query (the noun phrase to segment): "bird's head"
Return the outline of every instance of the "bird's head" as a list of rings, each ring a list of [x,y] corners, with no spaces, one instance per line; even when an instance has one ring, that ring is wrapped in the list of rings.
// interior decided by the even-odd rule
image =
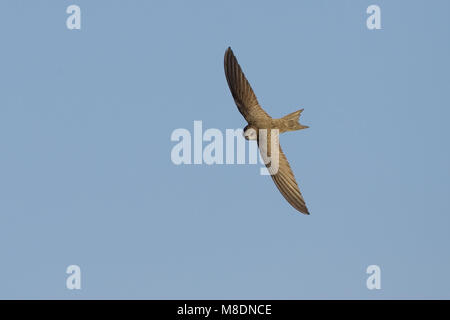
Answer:
[[[247,125],[244,129],[243,132],[244,138],[247,140],[257,140],[258,135],[257,134],[257,128],[251,125]]]

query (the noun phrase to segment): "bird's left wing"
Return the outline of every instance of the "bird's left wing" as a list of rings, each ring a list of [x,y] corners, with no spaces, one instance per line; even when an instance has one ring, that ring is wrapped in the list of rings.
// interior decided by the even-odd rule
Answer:
[[[252,89],[230,47],[228,48],[224,57],[224,66],[226,78],[231,92],[237,106],[240,112],[249,123],[256,123],[261,120],[271,119],[270,117],[262,108],[259,104],[255,94]]]

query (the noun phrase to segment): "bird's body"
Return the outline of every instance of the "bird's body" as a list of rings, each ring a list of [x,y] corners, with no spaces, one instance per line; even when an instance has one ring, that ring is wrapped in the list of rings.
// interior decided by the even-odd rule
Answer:
[[[273,137],[278,140],[278,134],[274,135],[271,133],[275,129],[280,133],[308,128],[299,123],[299,118],[303,109],[294,112],[278,119],[273,118],[265,112],[259,104],[255,95],[249,83],[241,69],[231,49],[229,47],[225,53],[224,62],[225,73],[229,87],[239,111],[247,121],[248,125],[244,129],[244,135],[247,140],[258,140],[259,149],[274,182],[281,193],[288,202],[297,210],[305,214],[309,213],[292,171],[278,141],[272,141]],[[271,159],[275,154],[278,158],[278,166],[275,171],[271,163],[265,160]],[[272,145],[277,146],[275,151],[270,149]],[[261,132],[265,135],[260,137]]]

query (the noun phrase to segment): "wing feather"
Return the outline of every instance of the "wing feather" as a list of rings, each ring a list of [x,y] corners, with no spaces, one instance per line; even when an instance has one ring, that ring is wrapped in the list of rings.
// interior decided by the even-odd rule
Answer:
[[[271,119],[270,117],[262,108],[259,104],[257,99],[237,60],[232,51],[229,47],[224,55],[224,66],[226,78],[231,92],[239,111],[249,123],[256,123],[261,120]]]
[[[261,143],[258,141],[259,148],[263,159],[270,174],[272,179],[282,195],[293,207],[302,213],[309,214],[309,212],[299,188],[292,170],[286,157],[279,143],[279,137],[277,134],[277,143],[273,145],[278,147],[278,156],[276,152],[271,152],[271,135],[268,131],[267,136],[267,143]],[[278,157],[278,166],[274,165],[276,160],[277,155]]]

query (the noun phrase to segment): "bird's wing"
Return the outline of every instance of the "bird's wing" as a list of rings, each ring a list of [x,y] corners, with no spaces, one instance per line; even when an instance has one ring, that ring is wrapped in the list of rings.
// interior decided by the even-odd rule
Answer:
[[[278,149],[278,152],[271,152],[272,144],[270,130],[267,133],[267,143],[265,143],[263,139],[261,143],[258,139],[258,144],[261,155],[272,178],[275,184],[285,199],[296,209],[302,213],[309,214],[308,210],[293,173],[288,161],[279,144],[279,134],[276,135],[276,141],[272,148]],[[276,157],[278,157],[278,165],[276,165]]]
[[[270,117],[260,106],[255,95],[238,62],[231,49],[232,48],[228,48],[224,57],[224,66],[226,78],[231,92],[237,106],[240,112],[249,123],[256,123],[260,120],[270,119]]]

